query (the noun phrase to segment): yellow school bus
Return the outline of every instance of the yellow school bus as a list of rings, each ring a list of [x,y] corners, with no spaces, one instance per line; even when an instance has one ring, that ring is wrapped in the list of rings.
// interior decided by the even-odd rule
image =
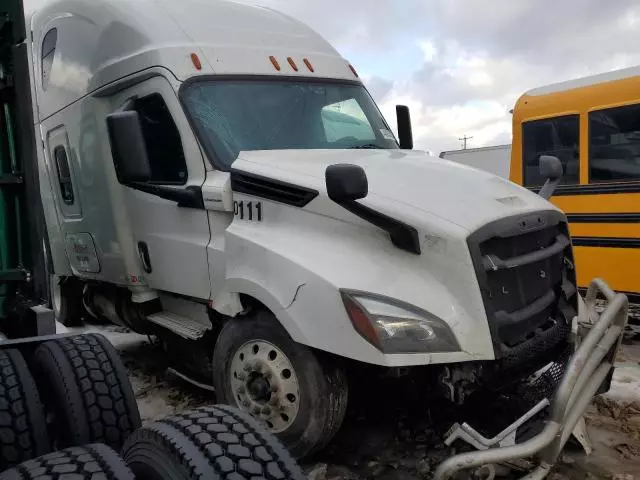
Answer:
[[[617,291],[626,292],[632,297],[640,298],[640,66],[547,86],[528,91],[518,100],[513,111],[513,139],[510,174],[511,181],[535,189],[544,183],[538,172],[539,155],[554,155],[562,161],[565,176],[551,200],[567,214],[573,239],[575,257],[579,286],[586,287],[590,279],[600,275]]]

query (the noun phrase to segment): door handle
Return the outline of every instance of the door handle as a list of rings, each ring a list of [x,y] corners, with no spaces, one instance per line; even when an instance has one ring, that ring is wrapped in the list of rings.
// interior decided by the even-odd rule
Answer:
[[[138,249],[144,269],[146,273],[151,273],[152,271],[148,247],[146,242],[138,242]]]

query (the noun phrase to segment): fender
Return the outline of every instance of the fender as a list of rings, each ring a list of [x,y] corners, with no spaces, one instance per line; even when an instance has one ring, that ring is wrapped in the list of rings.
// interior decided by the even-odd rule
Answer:
[[[267,307],[274,315],[293,340],[299,343],[308,344],[308,340],[304,335],[298,324],[293,319],[287,309],[288,305],[282,303],[273,292],[258,283],[255,279],[235,277],[236,278],[227,278],[225,285],[225,290],[220,292],[214,301],[213,308],[218,312],[230,316],[234,316],[241,312],[241,307],[238,296],[242,294],[252,297]],[[228,308],[232,303],[238,307],[234,309],[233,314],[230,314]],[[289,306],[295,299],[297,291],[295,291]],[[219,302],[219,298],[224,300]]]

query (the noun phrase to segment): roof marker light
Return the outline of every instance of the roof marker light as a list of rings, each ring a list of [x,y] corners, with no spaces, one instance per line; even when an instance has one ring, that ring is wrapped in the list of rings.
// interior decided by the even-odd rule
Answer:
[[[294,61],[291,57],[289,57],[287,58],[288,62],[293,69],[294,71],[298,72],[299,69]]]
[[[354,67],[350,64],[349,63],[349,67],[352,72],[356,78],[359,78],[359,76],[357,72]]]
[[[281,68],[275,56],[270,56],[269,58],[274,67],[278,72],[279,70],[280,72]]]
[[[202,70],[202,65],[200,60],[197,54],[195,53],[191,53],[191,59],[193,64],[197,71],[198,70]]]
[[[309,69],[309,71],[313,73],[314,72],[314,68],[311,63],[307,58],[304,58],[303,61],[308,69]]]

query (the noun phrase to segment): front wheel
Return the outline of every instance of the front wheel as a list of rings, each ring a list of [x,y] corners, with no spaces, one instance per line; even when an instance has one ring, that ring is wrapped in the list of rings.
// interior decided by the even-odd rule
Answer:
[[[249,318],[229,321],[223,328],[216,343],[213,358],[214,382],[219,402],[235,406],[249,413],[259,420],[280,439],[295,457],[300,458],[307,456],[323,448],[334,436],[343,421],[347,405],[348,389],[345,373],[341,368],[327,361],[320,362],[317,355],[308,348],[293,341],[279,323],[269,312],[261,311]]]

